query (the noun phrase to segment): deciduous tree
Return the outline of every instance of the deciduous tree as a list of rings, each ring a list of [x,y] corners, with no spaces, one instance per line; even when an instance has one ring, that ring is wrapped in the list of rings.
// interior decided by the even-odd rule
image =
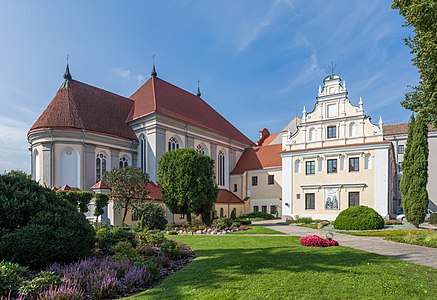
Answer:
[[[104,181],[112,188],[108,195],[113,200],[116,207],[123,208],[124,210],[122,221],[124,223],[126,218],[127,212],[132,209],[137,208],[141,202],[145,200],[148,194],[147,183],[149,180],[149,176],[140,169],[132,167],[123,167],[125,168],[114,169],[104,175]]]
[[[168,152],[163,155],[159,163],[158,172],[158,181],[163,193],[163,200],[172,213],[176,213],[187,214],[187,221],[191,223],[191,214],[201,214],[205,221],[209,215],[217,197],[218,189],[215,182],[214,167],[214,161],[208,156],[199,153],[192,149],[179,149],[179,150]]]

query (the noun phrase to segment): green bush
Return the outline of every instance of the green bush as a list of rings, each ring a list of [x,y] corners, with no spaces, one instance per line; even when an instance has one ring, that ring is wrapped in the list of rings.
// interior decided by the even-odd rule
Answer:
[[[129,260],[132,264],[137,266],[144,265],[145,261],[143,257],[138,254],[138,253],[132,246],[128,241],[121,241],[115,246],[111,248],[111,252],[114,253],[112,256],[113,259],[119,262]]]
[[[252,223],[252,221],[248,219],[237,218],[239,219],[235,220],[241,223],[241,225],[251,225]]]
[[[142,244],[152,246],[156,246],[158,247],[166,240],[164,235],[162,232],[158,232],[150,231],[144,230],[146,231],[139,232],[136,234],[138,241]]]
[[[366,206],[351,206],[345,210],[340,213],[336,219],[333,224],[336,229],[343,230],[363,230],[382,229],[384,226],[384,219],[374,210]]]
[[[135,233],[129,230],[124,229],[120,228],[113,228],[109,229],[107,228],[104,228],[97,230],[96,235],[97,244],[100,250],[104,253],[112,253],[111,250],[114,247],[120,242],[124,242],[125,241],[131,244],[132,247],[135,247],[137,243]]]
[[[437,225],[437,213],[431,213],[428,221],[429,224]]]
[[[80,212],[84,213],[88,212],[88,207],[91,200],[93,196],[93,193],[88,191],[74,190],[64,191],[60,190],[56,192],[60,197],[75,206],[77,206],[80,211]]]
[[[239,221],[235,221],[232,223],[232,227],[240,227],[242,224],[243,223]]]
[[[223,229],[228,228],[232,226],[233,220],[229,218],[223,218],[221,219],[215,219],[213,222],[213,227],[215,227],[222,230]]]
[[[51,287],[58,287],[61,283],[61,276],[49,271],[42,271],[36,275],[33,279],[29,280],[23,282],[19,290],[20,295],[26,295],[30,299],[38,299],[38,294]]]
[[[161,245],[160,249],[161,255],[166,255],[174,259],[177,258],[178,258],[181,256],[181,252],[178,243],[172,240],[165,240]]]
[[[271,220],[276,218],[276,217],[270,214],[262,212],[253,212],[248,214],[247,214],[240,217],[242,219],[249,219],[254,220],[252,219],[261,220]]]
[[[141,216],[140,223],[140,227],[143,229],[147,227],[149,229],[157,229],[162,230],[166,228],[167,220],[164,208],[159,204],[152,201],[145,201],[138,209]]]
[[[300,223],[309,224],[314,222],[312,218],[310,217],[300,217],[302,218],[297,218],[295,219],[295,223]]]
[[[4,261],[0,261],[0,298],[8,296],[9,293],[16,293],[22,282],[22,274],[29,270],[25,267],[21,266],[18,264]]]
[[[62,199],[54,192],[25,177],[4,175],[0,175],[0,258],[32,267],[42,267],[54,262],[67,263],[90,255],[95,243],[94,230],[82,213],[78,212],[76,207]]]
[[[153,256],[147,260],[145,264],[147,268],[152,274],[155,278],[156,277],[159,275],[160,271],[160,266],[157,258],[155,257],[157,256]]]

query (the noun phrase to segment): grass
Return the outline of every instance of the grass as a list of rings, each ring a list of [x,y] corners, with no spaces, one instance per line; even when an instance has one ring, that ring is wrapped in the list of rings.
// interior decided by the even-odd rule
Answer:
[[[434,299],[437,292],[437,273],[434,269],[409,263],[399,260],[349,248],[341,247],[317,248],[300,246],[297,237],[283,236],[250,236],[224,235],[222,236],[179,236],[174,238],[180,239],[196,251],[197,257],[187,267],[167,278],[155,288],[133,296],[128,299],[292,299]]]
[[[230,234],[284,234],[284,233],[268,228],[261,226],[253,225],[249,225],[250,230],[238,231],[227,233]]]

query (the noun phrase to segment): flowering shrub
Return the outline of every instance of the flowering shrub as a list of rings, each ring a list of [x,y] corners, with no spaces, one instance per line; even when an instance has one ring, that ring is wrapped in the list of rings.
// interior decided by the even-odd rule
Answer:
[[[324,239],[319,236],[315,235],[311,236],[305,236],[300,238],[299,241],[302,246],[309,246],[322,247],[337,246],[339,245],[337,241]]]
[[[240,225],[238,228],[238,230],[241,230],[239,231],[244,230],[242,231],[247,230],[248,230],[251,228],[245,225]]]
[[[134,284],[147,285],[153,280],[153,275],[146,266],[134,266],[131,262],[126,260],[119,262],[110,257],[99,258],[93,257],[66,266],[62,266],[58,264],[54,264],[48,269],[57,274],[63,275],[63,283],[61,287],[65,285],[79,288],[86,294],[92,295],[93,299],[111,298],[123,291],[129,290]],[[55,289],[51,292],[55,293]]]
[[[65,284],[58,287],[51,287],[47,290],[39,294],[38,300],[58,300],[60,299],[65,300],[79,300],[84,299],[84,294],[83,290],[79,287],[74,285],[69,284]]]

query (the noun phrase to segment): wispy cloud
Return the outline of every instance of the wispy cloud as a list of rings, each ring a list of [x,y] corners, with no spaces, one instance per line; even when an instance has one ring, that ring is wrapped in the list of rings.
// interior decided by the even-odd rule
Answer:
[[[146,78],[146,76],[142,74],[135,74],[128,69],[122,68],[117,68],[113,69],[113,71],[118,76],[124,80],[129,81],[133,81],[137,84],[143,83]]]
[[[302,67],[303,71],[290,82],[281,92],[287,92],[294,88],[307,83],[315,78],[320,78],[325,73],[324,68],[320,67],[318,63],[317,54],[316,50],[313,50],[311,55],[306,61],[304,66]]]
[[[238,41],[237,51],[238,53],[243,51],[249,47],[253,43],[261,37],[266,31],[274,22],[277,17],[286,10],[292,10],[294,7],[292,2],[287,0],[275,0],[271,5],[267,11],[263,16],[257,16],[249,20],[245,20],[240,29],[239,42]]]

